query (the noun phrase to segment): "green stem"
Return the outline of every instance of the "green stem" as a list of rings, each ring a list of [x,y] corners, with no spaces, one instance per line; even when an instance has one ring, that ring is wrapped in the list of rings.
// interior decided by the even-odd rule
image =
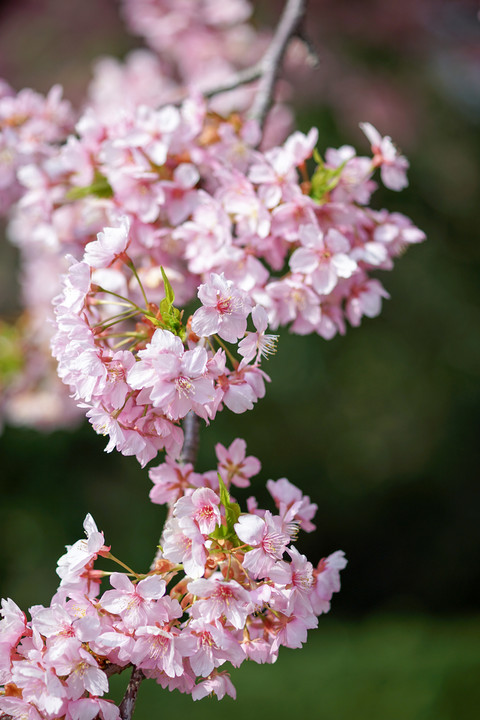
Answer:
[[[119,302],[115,302],[111,300],[105,300],[95,299],[95,301],[91,303],[94,305],[117,305],[121,306],[128,307],[132,304],[130,301]],[[107,292],[103,290],[102,290],[102,292]]]
[[[138,579],[141,577],[136,573],[128,566],[120,560],[113,555],[113,554],[109,552],[102,556],[115,562],[121,566],[125,569],[136,578]]]
[[[93,327],[95,328],[104,326],[104,330],[124,320],[134,317],[140,313],[143,314],[143,310],[132,310],[134,311],[125,312],[112,316],[106,320],[95,324]]]
[[[107,335],[106,337],[109,338],[116,338],[114,337],[123,338],[128,338],[128,339],[133,337],[139,339],[146,339],[146,335],[143,333],[132,331],[128,331],[130,332],[116,333],[112,333]]]
[[[116,350],[124,345],[128,343],[132,343],[131,344],[132,349],[137,343],[137,341],[136,340],[133,344],[131,341],[131,337],[127,337],[120,341],[121,342],[115,343],[112,347],[112,349]]]
[[[238,367],[239,363],[239,361],[233,356],[231,352],[226,346],[223,342],[217,335],[212,336],[214,337],[216,341],[221,347],[225,352],[229,359],[232,364],[234,370]]]
[[[98,291],[104,293],[115,296],[116,297],[143,312],[136,303],[115,292],[102,288],[104,287],[98,286]]]
[[[127,261],[127,266],[131,269],[136,279],[141,291],[142,295],[144,299],[147,311],[148,311],[149,307],[149,302],[148,300],[142,283],[135,267],[132,260],[130,258],[128,262]]]

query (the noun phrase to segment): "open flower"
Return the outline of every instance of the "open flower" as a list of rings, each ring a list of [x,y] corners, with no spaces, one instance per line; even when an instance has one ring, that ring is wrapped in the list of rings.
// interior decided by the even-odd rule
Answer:
[[[268,324],[268,316],[266,310],[260,305],[256,305],[252,311],[252,318],[257,332],[248,332],[245,338],[241,340],[238,346],[238,351],[244,358],[244,362],[250,362],[254,357],[257,364],[261,357],[266,357],[267,355],[275,353],[278,335],[265,334]]]
[[[382,137],[378,131],[369,123],[360,123],[360,127],[367,137],[371,144],[372,150],[374,154],[374,165],[379,166],[382,180],[385,186],[390,189],[399,191],[403,189],[409,184],[406,175],[409,165],[408,161],[404,156],[400,154],[389,136]]]
[[[277,560],[281,559],[291,539],[289,535],[283,530],[282,519],[278,516],[274,516],[267,510],[263,518],[251,514],[241,515],[238,522],[234,525],[238,538],[254,548],[245,554],[243,566],[255,578],[266,576]]]
[[[235,288],[233,282],[225,279],[224,274],[210,273],[210,280],[199,287],[198,296],[203,305],[193,315],[191,326],[194,333],[200,337],[216,334],[228,342],[234,342],[245,334],[247,322],[247,317],[250,312],[250,305],[244,294]]]

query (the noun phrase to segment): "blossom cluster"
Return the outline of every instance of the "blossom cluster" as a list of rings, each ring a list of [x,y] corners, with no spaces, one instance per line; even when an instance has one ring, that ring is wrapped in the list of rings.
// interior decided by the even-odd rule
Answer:
[[[0,712],[13,717],[86,720],[99,716],[105,720],[118,720],[119,708],[104,697],[109,688],[108,677],[132,665],[164,687],[191,694],[194,700],[213,693],[220,699],[226,694],[236,697],[228,672],[220,669],[227,661],[236,668],[248,659],[258,663],[275,663],[281,646],[299,649],[306,640],[308,630],[317,626],[318,616],[329,610],[332,594],[340,589],[339,572],[347,563],[341,550],[321,560],[316,569],[292,544],[300,527],[310,532],[316,506],[285,478],[267,484],[277,509],[276,514],[259,508],[255,498],[248,499],[248,512],[242,513],[227,488],[246,485],[260,467],[258,459],[245,455],[245,443],[237,438],[229,448],[217,447],[220,472],[195,473],[191,466],[170,462],[152,472],[157,487],[163,485],[163,501],[169,500],[171,509],[151,571],[145,574],[137,574],[112,555],[90,514],[84,521],[86,539],[76,541],[58,561],[57,573],[62,580],[48,608],[38,605],[30,608],[30,622],[12,600],[3,601],[0,625]],[[98,556],[112,560],[127,568],[127,572],[104,572],[93,567]],[[183,476],[183,482],[167,489],[169,475]],[[108,576],[111,588],[101,592],[101,579]]]
[[[58,85],[53,87],[46,97],[29,89],[24,89],[17,93],[4,80],[0,80],[0,216],[6,213],[11,204],[21,197],[22,191],[18,176],[23,166],[45,160],[55,154],[55,143],[64,140],[68,133],[72,132],[74,123],[73,113],[69,102],[62,98],[62,88]]]
[[[345,319],[358,326],[363,315],[376,316],[387,291],[368,272],[378,268],[388,269],[408,244],[422,241],[423,235],[405,216],[365,208],[375,185],[371,175],[380,166],[384,181],[395,190],[405,186],[406,160],[368,124],[364,129],[372,140],[374,158],[357,157],[351,147],[327,151],[325,163],[315,152],[318,131],[292,134],[283,145],[263,153],[254,148],[259,130],[254,122],[220,121],[209,114],[202,99],[189,99],[178,109],[172,105],[155,111],[144,106],[114,125],[105,125],[88,113],[77,125],[79,137],[70,137],[58,156],[54,174],[41,181],[50,226],[75,222],[76,242],[66,244],[75,256],[56,302],[57,333],[52,343],[61,379],[70,386],[74,398],[89,407],[87,415],[97,430],[112,437],[108,448],[136,455],[144,465],[162,448],[177,456],[182,442],[182,433],[172,426],[191,410],[209,422],[223,405],[237,413],[250,409],[265,392],[266,375],[260,368],[261,357],[274,350],[275,337],[265,331],[289,324],[293,333],[317,333],[328,339],[345,330]],[[180,307],[198,299],[201,304],[188,321],[166,298],[166,279]],[[22,233],[30,242],[35,230],[23,208]],[[92,222],[115,222],[92,237]],[[306,162],[315,153],[317,166],[308,177]]]
[[[89,102],[73,126],[73,112],[56,86],[46,98],[25,89],[16,95],[5,83],[0,90],[0,149],[0,163],[7,168],[5,188],[0,187],[5,212],[9,208],[9,237],[21,250],[26,319],[22,326],[27,357],[22,378],[8,393],[4,411],[10,421],[50,426],[77,415],[66,394],[61,392],[48,352],[52,298],[60,292],[59,276],[68,270],[67,253],[78,262],[87,262],[108,292],[136,293],[121,253],[98,253],[119,227],[129,228],[125,247],[151,303],[160,305],[164,286],[160,266],[165,270],[180,309],[195,299],[199,287],[211,282],[212,273],[224,280],[244,308],[248,309],[258,335],[285,325],[298,334],[316,333],[327,339],[345,331],[347,321],[357,327],[363,316],[376,317],[388,293],[371,271],[392,269],[394,259],[410,244],[422,241],[425,235],[404,215],[369,208],[378,169],[385,186],[398,191],[406,185],[407,161],[389,140],[367,123],[361,125],[372,147],[372,157],[358,156],[351,146],[326,150],[323,159],[316,148],[319,132],[294,133],[284,141],[284,124],[272,111],[274,132],[264,131],[243,113],[252,98],[252,87],[238,89],[229,107],[218,108],[218,97],[202,99],[195,69],[225,64],[222,72],[211,71],[217,83],[240,67],[241,48],[232,37],[254,36],[263,50],[262,36],[247,23],[252,8],[246,0],[232,0],[219,4],[203,0],[195,5],[164,0],[124,0],[125,15],[132,29],[146,36],[158,56],[139,50],[123,63],[105,58],[97,68],[89,93]],[[262,388],[259,373],[255,373],[255,387],[249,394],[249,408]],[[192,91],[182,103],[167,102],[183,87]],[[76,401],[89,401],[72,383]],[[31,399],[48,396],[52,401],[34,404]],[[229,332],[226,342],[245,340]],[[201,47],[208,57],[195,58]],[[55,357],[64,365],[56,343]],[[189,43],[189,55],[178,49]],[[207,407],[198,414],[213,417]],[[35,407],[52,409],[35,414]],[[237,94],[247,92],[246,104]]]

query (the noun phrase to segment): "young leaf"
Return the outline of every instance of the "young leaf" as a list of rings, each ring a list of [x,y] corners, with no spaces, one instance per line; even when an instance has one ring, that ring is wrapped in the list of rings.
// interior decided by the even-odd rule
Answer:
[[[92,195],[101,198],[109,198],[113,197],[113,191],[109,183],[107,178],[96,169],[95,168],[93,181],[91,185],[80,187],[74,187],[69,190],[66,195],[68,200],[78,200]]]
[[[170,307],[173,305],[175,298],[174,292],[172,287],[168,279],[162,266],[160,268],[164,284],[165,290],[165,299],[167,300]]]
[[[218,527],[210,536],[215,539],[228,539],[235,540],[237,539],[236,534],[234,529],[234,525],[238,520],[240,513],[240,506],[236,503],[232,503],[227,489],[220,474],[218,473],[221,506],[222,504],[225,509],[225,514],[226,524]]]
[[[340,180],[340,176],[345,166],[345,162],[336,168],[326,168],[322,159],[317,150],[315,149],[313,154],[314,158],[317,163],[317,167],[311,179],[311,185],[310,196],[319,203],[323,201],[323,199],[327,193],[334,189]]]

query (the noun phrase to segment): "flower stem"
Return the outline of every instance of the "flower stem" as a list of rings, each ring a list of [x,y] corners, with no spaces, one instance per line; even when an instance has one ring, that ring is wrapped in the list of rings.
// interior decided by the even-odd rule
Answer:
[[[148,312],[149,306],[149,302],[146,295],[143,285],[138,274],[134,264],[132,260],[129,259],[128,263],[127,261],[127,266],[130,268],[134,275],[140,288],[143,297],[145,302],[145,305]]]
[[[218,336],[219,335],[214,335],[214,337],[216,341],[225,352],[231,363],[232,363],[233,369],[237,368],[240,362],[236,359],[228,348]]]
[[[113,554],[109,552],[102,556],[104,557],[111,560],[115,562],[124,568],[131,574],[136,578],[138,579],[141,577],[136,573],[128,566],[120,560],[113,555]]]

